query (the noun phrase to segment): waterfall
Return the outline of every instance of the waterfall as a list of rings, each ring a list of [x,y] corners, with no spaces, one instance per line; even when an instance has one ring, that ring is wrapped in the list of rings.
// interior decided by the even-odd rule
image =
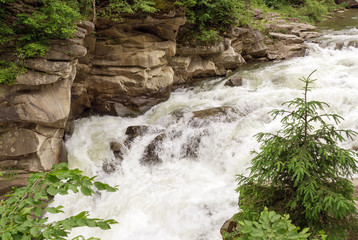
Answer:
[[[93,117],[77,120],[73,136],[66,142],[71,168],[79,168],[89,175],[97,175],[98,180],[114,185],[118,185],[118,193],[99,193],[91,197],[73,194],[55,197],[55,204],[63,204],[67,216],[86,210],[90,211],[91,217],[112,218],[119,222],[111,230],[103,231],[97,229],[81,228],[73,231],[72,236],[82,235],[86,237],[95,236],[105,240],[221,240],[219,229],[223,223],[238,211],[238,195],[235,191],[235,175],[245,173],[250,163],[250,151],[259,147],[254,137],[257,132],[274,132],[280,128],[280,119],[273,119],[266,113],[275,108],[282,108],[281,104],[296,97],[301,97],[303,84],[298,79],[316,70],[312,77],[317,79],[308,98],[326,102],[331,106],[327,110],[341,115],[346,119],[337,127],[358,130],[358,49],[355,44],[358,40],[358,30],[353,28],[336,31],[326,30],[324,36],[316,41],[308,44],[307,56],[286,61],[262,64],[235,73],[243,78],[243,87],[229,87],[224,85],[225,81],[220,78],[208,81],[189,88],[176,90],[167,101],[156,106],[138,118],[104,117]],[[123,144],[128,137],[125,133],[128,126],[146,126],[145,132],[134,138],[129,146],[124,146],[123,161],[117,160],[110,148],[110,143],[114,141]],[[160,136],[154,149],[156,156],[161,162],[157,164],[141,164],[147,147]],[[358,140],[346,142],[343,147],[349,148],[358,144]],[[103,164],[111,164],[112,172],[103,171]],[[51,215],[50,220],[61,218],[65,215]],[[206,119],[200,116],[207,114]]]

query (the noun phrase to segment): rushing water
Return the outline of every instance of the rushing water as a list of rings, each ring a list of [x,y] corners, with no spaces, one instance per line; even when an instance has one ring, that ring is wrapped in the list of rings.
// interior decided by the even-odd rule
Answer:
[[[274,108],[280,108],[283,102],[302,95],[302,83],[297,79],[317,69],[313,76],[318,79],[308,98],[327,102],[330,106],[329,111],[342,115],[346,119],[338,127],[358,130],[358,50],[353,43],[358,41],[358,30],[354,27],[350,26],[344,29],[324,30],[324,37],[314,43],[309,43],[307,56],[286,61],[261,65],[238,72],[244,79],[242,87],[226,87],[223,79],[215,79],[187,89],[179,89],[173,93],[169,100],[153,108],[144,115],[137,118],[103,117],[94,117],[78,120],[74,134],[66,143],[69,154],[69,163],[72,168],[79,168],[89,175],[97,175],[99,180],[115,185],[119,185],[119,191],[114,193],[101,193],[89,198],[74,194],[56,197],[55,203],[65,205],[66,215],[72,215],[84,210],[89,210],[92,217],[105,218],[112,218],[120,222],[107,231],[85,228],[73,231],[73,235],[96,236],[106,240],[221,240],[219,230],[224,221],[238,211],[235,174],[244,173],[250,162],[250,151],[259,147],[253,136],[259,132],[272,132],[280,128],[280,119],[274,120],[266,113]],[[102,169],[103,163],[116,161],[108,143],[112,141],[124,142],[126,127],[135,125],[145,125],[150,127],[145,135],[135,138],[130,149],[126,150],[121,164],[117,163],[117,170],[112,173],[105,173]],[[160,133],[164,133],[164,141],[158,145],[158,155],[163,161],[162,165],[144,166],[139,163],[147,145]],[[193,111],[206,109],[224,106],[225,114],[206,119],[194,118]],[[352,16],[348,15],[350,22],[356,24],[358,15],[356,10]],[[358,143],[358,141],[348,142],[342,146],[349,148]],[[195,154],[185,154],[190,147]]]

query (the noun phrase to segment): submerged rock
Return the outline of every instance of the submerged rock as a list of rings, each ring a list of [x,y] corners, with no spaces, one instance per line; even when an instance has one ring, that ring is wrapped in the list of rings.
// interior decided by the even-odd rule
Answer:
[[[240,76],[233,76],[229,78],[230,79],[226,81],[225,86],[233,87],[242,86],[243,84],[243,78]]]
[[[140,125],[138,126],[131,126],[127,127],[125,134],[127,135],[127,138],[124,143],[127,147],[131,147],[130,146],[132,142],[136,137],[144,135],[148,130],[149,128],[148,126]]]
[[[160,149],[163,142],[166,137],[166,135],[165,133],[161,133],[153,139],[149,145],[145,149],[141,159],[140,160],[140,164],[150,166],[162,163],[163,161],[159,156],[158,152]]]
[[[114,155],[117,160],[121,161],[123,160],[123,156],[124,148],[122,144],[121,143],[112,141],[110,144],[110,148],[113,152]]]

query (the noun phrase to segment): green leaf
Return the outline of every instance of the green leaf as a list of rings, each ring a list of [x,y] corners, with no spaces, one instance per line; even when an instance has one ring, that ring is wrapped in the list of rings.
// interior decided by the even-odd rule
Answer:
[[[93,192],[94,191],[89,188],[84,186],[80,186],[82,187],[80,188],[83,195],[87,196],[91,196]]]
[[[104,222],[97,222],[97,226],[101,228],[103,230],[107,230],[111,228],[110,225]]]
[[[57,208],[59,207],[49,207],[44,209],[46,210],[44,211],[50,212],[48,213],[56,214],[64,211],[61,210]]]
[[[10,234],[12,233],[6,232],[2,234],[2,240],[11,240],[12,235]]]

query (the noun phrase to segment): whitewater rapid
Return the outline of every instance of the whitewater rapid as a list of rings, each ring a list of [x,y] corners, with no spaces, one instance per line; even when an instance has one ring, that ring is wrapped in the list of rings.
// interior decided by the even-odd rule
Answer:
[[[97,229],[83,228],[74,230],[71,236],[99,237],[103,240],[217,240],[221,239],[219,230],[223,223],[238,211],[235,175],[243,173],[250,163],[250,151],[260,148],[253,136],[259,132],[273,132],[281,128],[279,119],[274,120],[266,113],[275,108],[281,108],[282,103],[293,98],[302,96],[302,84],[298,79],[316,70],[312,77],[317,79],[308,98],[327,102],[330,106],[329,111],[339,114],[346,119],[338,127],[352,129],[358,131],[358,49],[351,43],[358,40],[358,29],[352,28],[336,31],[326,31],[323,38],[308,44],[307,55],[303,57],[281,62],[262,64],[237,72],[243,79],[243,86],[237,87],[224,86],[225,80],[217,78],[186,89],[177,89],[171,96],[169,100],[154,107],[143,115],[136,118],[106,117],[92,117],[78,120],[73,135],[66,143],[71,168],[79,168],[90,176],[97,175],[98,180],[114,185],[118,185],[118,191],[114,193],[106,193],[102,192],[91,197],[73,194],[56,197],[55,203],[65,206],[65,215],[52,215],[50,219],[54,220],[86,210],[90,212],[91,217],[115,219],[118,223],[111,230],[103,231]],[[126,138],[125,132],[128,126],[145,125],[150,127],[145,135],[135,138],[131,148],[124,152],[122,164],[118,163],[110,149],[110,142],[114,141],[123,143]],[[158,155],[164,161],[160,165],[144,166],[139,163],[147,145],[160,133],[164,133],[164,141],[159,147]],[[217,107],[225,107],[227,114],[206,119],[193,118],[195,111]],[[182,148],[188,145],[197,144],[196,155],[185,156]],[[112,173],[103,172],[102,165],[108,162],[117,163],[117,170]],[[342,146],[348,148],[358,144],[358,140],[345,142]]]

